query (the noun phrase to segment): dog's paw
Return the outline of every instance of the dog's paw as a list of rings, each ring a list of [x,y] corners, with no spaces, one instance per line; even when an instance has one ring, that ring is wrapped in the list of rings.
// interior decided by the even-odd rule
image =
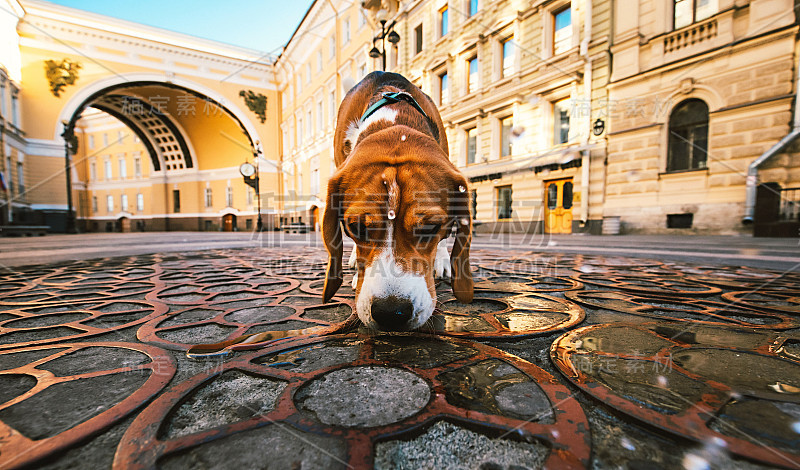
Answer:
[[[451,267],[449,254],[447,253],[446,240],[441,240],[437,247],[434,264],[434,276],[437,278],[442,278],[451,277]]]
[[[357,250],[356,246],[353,246],[350,257],[349,256],[348,265],[349,267],[354,269],[356,268],[357,258]]]

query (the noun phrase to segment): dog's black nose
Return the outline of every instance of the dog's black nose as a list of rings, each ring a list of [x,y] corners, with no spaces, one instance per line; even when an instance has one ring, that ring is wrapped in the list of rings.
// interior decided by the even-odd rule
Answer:
[[[413,305],[410,301],[392,296],[377,299],[372,302],[371,311],[372,318],[382,330],[405,330],[412,317],[413,311]]]

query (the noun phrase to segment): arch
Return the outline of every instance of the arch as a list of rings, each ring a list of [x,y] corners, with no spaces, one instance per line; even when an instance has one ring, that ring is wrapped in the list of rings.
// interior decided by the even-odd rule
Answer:
[[[257,130],[243,110],[219,93],[202,85],[180,77],[172,77],[168,79],[161,73],[138,73],[116,74],[96,81],[82,88],[71,97],[63,107],[56,124],[54,132],[54,139],[59,140],[64,130],[63,122],[74,124],[77,112],[85,108],[93,100],[114,89],[144,85],[158,85],[179,88],[190,93],[204,95],[212,100],[235,120],[244,131],[250,141],[251,147],[255,148],[255,142],[262,140]]]
[[[679,87],[669,95],[666,98],[664,102],[668,105],[664,108],[657,108],[665,112],[656,112],[657,123],[667,124],[672,111],[681,103],[689,99],[698,99],[703,101],[708,105],[710,114],[724,106],[724,101],[714,88],[699,84],[693,83],[691,92],[687,93]]]
[[[667,130],[667,152],[666,171],[696,170],[705,168],[707,163],[709,119],[709,108],[706,102],[697,98],[689,98],[678,103],[670,112]]]

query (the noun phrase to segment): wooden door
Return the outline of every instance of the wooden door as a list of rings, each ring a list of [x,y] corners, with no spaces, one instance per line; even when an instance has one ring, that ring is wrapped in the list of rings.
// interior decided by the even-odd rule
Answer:
[[[223,231],[230,232],[234,231],[234,226],[235,216],[232,214],[227,214],[223,216]]]
[[[119,223],[119,227],[121,232],[126,232],[126,233],[131,231],[131,224],[130,219],[126,217],[123,217],[119,219],[120,225]]]
[[[544,198],[545,206],[545,233],[572,233],[572,228],[573,184],[571,178],[564,179],[545,181],[545,194]]]

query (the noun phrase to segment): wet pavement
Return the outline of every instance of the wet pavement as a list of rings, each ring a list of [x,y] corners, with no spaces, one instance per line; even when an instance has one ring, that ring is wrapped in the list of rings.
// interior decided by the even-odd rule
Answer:
[[[800,272],[605,255],[478,249],[473,254],[476,283],[475,301],[467,306],[456,301],[444,281],[438,286],[439,302],[433,319],[420,332],[388,335],[364,331],[353,321],[351,271],[332,303],[320,303],[326,255],[321,248],[299,247],[225,249],[60,262],[5,271],[0,282],[0,468],[458,468],[501,469],[546,468],[800,468]],[[245,334],[259,340],[236,344],[230,354],[190,360],[186,351],[199,344],[234,341]]]

